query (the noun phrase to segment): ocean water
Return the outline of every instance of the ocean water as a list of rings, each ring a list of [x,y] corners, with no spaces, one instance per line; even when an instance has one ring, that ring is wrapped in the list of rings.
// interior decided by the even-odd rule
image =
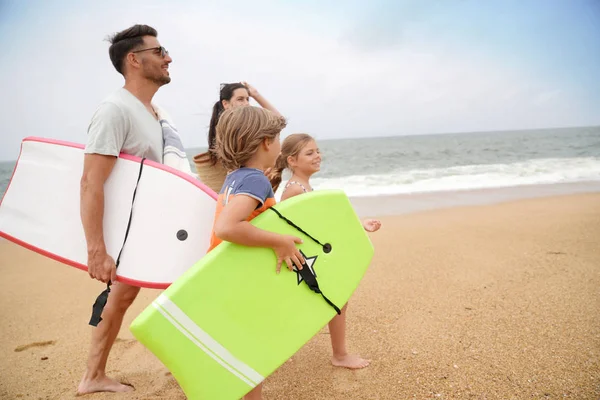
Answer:
[[[320,146],[324,155],[321,173],[314,176],[313,187],[343,189],[351,196],[374,196],[382,194],[396,194],[508,187],[525,185],[593,181],[600,181],[600,127],[587,128],[435,135],[337,141],[323,141]]]
[[[498,132],[427,135],[355,139],[325,140],[318,141],[323,157],[321,171],[311,179],[314,189],[342,189],[350,196],[374,196],[386,194],[424,193],[556,183],[600,181],[600,127],[572,128]],[[0,193],[4,193],[14,167],[14,162],[0,163]],[[203,149],[188,149],[189,160]]]

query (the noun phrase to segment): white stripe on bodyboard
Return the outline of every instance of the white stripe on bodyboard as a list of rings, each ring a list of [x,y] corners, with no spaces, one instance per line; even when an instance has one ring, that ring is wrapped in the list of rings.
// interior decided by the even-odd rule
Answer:
[[[264,377],[234,356],[224,347],[203,330],[192,320],[174,303],[162,293],[152,304],[165,318],[185,336],[209,356],[226,369],[245,383],[252,387],[256,386],[265,379]]]

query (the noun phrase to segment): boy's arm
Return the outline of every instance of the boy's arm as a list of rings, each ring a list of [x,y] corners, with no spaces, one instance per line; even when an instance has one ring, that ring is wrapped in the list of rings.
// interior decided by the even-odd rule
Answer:
[[[304,260],[294,243],[302,243],[301,239],[291,236],[287,236],[264,230],[256,227],[246,221],[248,217],[256,208],[259,203],[255,198],[244,195],[239,195],[231,197],[231,199],[221,212],[215,224],[215,235],[222,240],[247,246],[254,247],[265,247],[272,248],[275,252],[277,256],[277,272],[279,272],[282,261],[285,261],[289,269],[293,269],[292,261],[301,270]]]
[[[277,245],[281,239],[281,235],[260,229],[255,227],[246,221],[249,215],[255,210],[259,203],[255,198],[243,195],[232,196],[231,199],[221,212],[215,224],[215,235],[222,240],[247,246],[256,247],[272,247]]]

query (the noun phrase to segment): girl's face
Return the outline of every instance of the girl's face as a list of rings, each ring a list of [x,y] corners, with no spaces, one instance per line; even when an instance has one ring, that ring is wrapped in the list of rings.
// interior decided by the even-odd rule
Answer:
[[[321,160],[321,156],[320,151],[315,141],[311,140],[305,145],[295,157],[288,157],[288,163],[294,171],[300,171],[310,176],[320,170]]]
[[[242,106],[249,106],[249,96],[248,91],[244,88],[239,88],[234,90],[233,94],[230,100],[223,100],[222,103],[225,110],[235,107]]]

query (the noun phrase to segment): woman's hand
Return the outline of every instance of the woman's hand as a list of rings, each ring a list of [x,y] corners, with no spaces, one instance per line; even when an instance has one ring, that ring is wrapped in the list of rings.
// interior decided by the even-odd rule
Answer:
[[[257,89],[250,85],[248,82],[244,81],[242,83],[246,88],[248,91],[249,96],[256,99],[257,96],[259,96]]]

